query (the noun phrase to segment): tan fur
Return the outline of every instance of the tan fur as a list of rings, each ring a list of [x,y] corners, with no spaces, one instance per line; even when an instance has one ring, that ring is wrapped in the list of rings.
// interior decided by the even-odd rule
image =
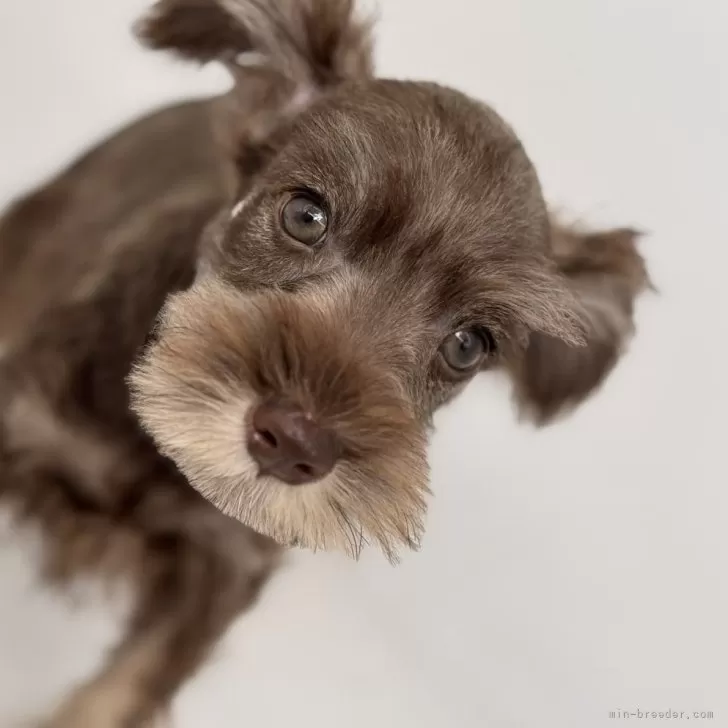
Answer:
[[[424,427],[416,422],[411,406],[398,391],[396,380],[368,365],[363,353],[372,345],[362,330],[359,340],[349,340],[355,321],[353,296],[357,286],[347,281],[292,296],[242,295],[224,283],[206,280],[169,300],[160,325],[161,344],[150,349],[131,377],[135,403],[145,425],[166,455],[175,460],[197,489],[225,513],[284,544],[318,548],[343,548],[355,556],[368,538],[372,538],[393,558],[396,543],[415,544],[421,535],[427,480]],[[329,424],[339,432],[347,456],[327,479],[306,488],[293,489],[269,477],[257,477],[257,467],[243,447],[249,413],[269,390],[297,402],[304,402],[324,425]],[[276,366],[281,347],[300,369],[285,371]],[[344,342],[335,342],[342,314],[351,326]],[[267,340],[268,352],[252,352],[245,343],[250,340]],[[322,390],[338,380],[335,398],[327,397]],[[233,365],[223,377],[215,373],[228,362]],[[266,385],[255,385],[259,375],[270,379]]]
[[[51,724],[53,728],[114,728],[127,722],[146,701],[145,691],[146,681],[153,677],[155,667],[159,661],[160,653],[164,647],[163,634],[149,636],[144,643],[135,645],[133,649],[111,665],[110,670],[74,693],[67,702],[59,707]],[[153,728],[156,723],[156,716],[150,716],[148,727]]]

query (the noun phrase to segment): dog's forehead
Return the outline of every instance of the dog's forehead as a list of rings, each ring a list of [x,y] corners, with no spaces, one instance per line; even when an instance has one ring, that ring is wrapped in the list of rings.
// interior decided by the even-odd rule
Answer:
[[[452,301],[454,288],[471,298],[475,287],[481,288],[488,283],[482,271],[518,270],[519,260],[528,261],[535,246],[543,245],[546,226],[545,208],[535,172],[514,133],[491,109],[453,90],[431,84],[379,81],[343,88],[306,114],[294,130],[274,173],[276,177],[282,176],[291,187],[314,188],[329,205],[337,245],[361,266],[375,266],[388,274],[378,279],[386,282],[392,275],[412,286],[426,280],[428,290],[438,289]]]
[[[389,242],[423,242],[446,236],[451,246],[471,242],[475,254],[480,240],[528,240],[544,208],[537,178],[515,134],[490,108],[455,91],[432,84],[385,81],[376,81],[343,87],[312,110],[294,130],[277,172],[289,177],[292,184],[316,189],[329,204],[340,228],[349,232],[367,248]]]

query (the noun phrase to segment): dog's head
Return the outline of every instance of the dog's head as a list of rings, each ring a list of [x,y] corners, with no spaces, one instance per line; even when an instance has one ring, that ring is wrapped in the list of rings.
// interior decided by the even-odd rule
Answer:
[[[358,551],[366,539],[376,541],[391,557],[399,544],[416,545],[422,530],[428,484],[425,445],[432,414],[481,370],[518,359],[532,331],[580,345],[580,310],[551,257],[549,221],[535,171],[513,132],[491,109],[454,91],[434,85],[374,79],[367,26],[355,20],[349,0],[162,0],[140,29],[152,46],[170,48],[199,60],[219,59],[233,71],[235,87],[217,106],[220,136],[239,170],[239,196],[210,227],[201,248],[199,276],[191,289],[170,298],[163,311],[156,338],[131,375],[135,407],[160,448],[176,462],[197,489],[226,513],[285,544]]]

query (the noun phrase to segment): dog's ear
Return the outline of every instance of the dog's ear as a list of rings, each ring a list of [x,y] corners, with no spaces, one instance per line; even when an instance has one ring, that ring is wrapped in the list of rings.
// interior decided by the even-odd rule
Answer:
[[[579,404],[601,384],[615,365],[633,329],[633,307],[636,296],[650,285],[644,261],[636,249],[637,232],[625,229],[596,233],[584,233],[553,223],[551,234],[552,252],[561,273],[583,312],[585,343],[581,346],[574,346],[549,333],[535,332],[531,334],[526,348],[510,365],[518,401],[524,411],[540,423],[546,423],[563,410]]]
[[[234,89],[219,107],[218,121],[223,140],[248,175],[263,163],[269,146],[283,127],[326,91],[345,81],[365,79],[373,74],[371,22],[357,17],[353,0],[159,0],[135,28],[138,36],[148,47],[174,51],[180,56],[200,62],[220,61],[228,68],[234,78]]]

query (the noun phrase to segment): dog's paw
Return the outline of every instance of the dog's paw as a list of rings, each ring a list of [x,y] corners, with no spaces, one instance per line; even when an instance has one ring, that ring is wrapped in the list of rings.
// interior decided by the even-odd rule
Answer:
[[[151,718],[145,713],[145,717],[133,718],[127,710],[119,710],[120,703],[105,699],[101,696],[85,692],[73,697],[49,718],[34,727],[37,728],[172,728],[171,714],[168,710],[158,710]]]
[[[167,715],[155,717],[151,719],[144,719],[139,722],[132,720],[123,720],[119,722],[111,722],[107,719],[98,720],[99,716],[65,714],[56,718],[35,725],[27,724],[21,728],[173,728],[173,724]]]

